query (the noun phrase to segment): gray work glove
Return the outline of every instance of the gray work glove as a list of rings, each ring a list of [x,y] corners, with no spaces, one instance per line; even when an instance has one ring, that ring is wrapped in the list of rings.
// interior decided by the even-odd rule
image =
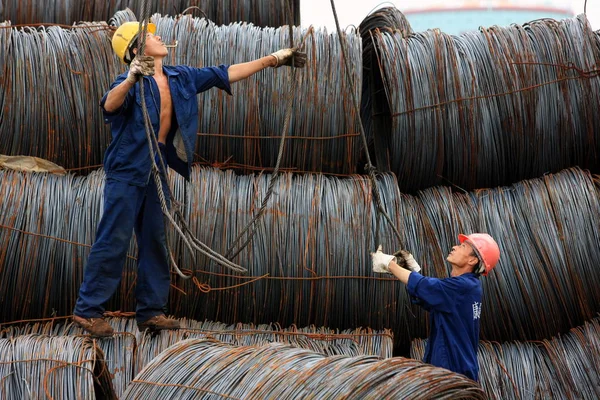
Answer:
[[[399,251],[400,257],[402,257],[405,263],[405,268],[406,268],[414,272],[420,272],[421,268],[414,258],[411,253],[405,250],[401,250]]]
[[[372,266],[373,272],[380,273],[391,273],[389,269],[389,265],[391,261],[396,261],[396,257],[392,255],[386,254],[382,252],[382,246],[380,245],[375,253],[371,253],[372,261]]]
[[[133,84],[137,82],[139,76],[150,76],[154,75],[154,57],[150,56],[136,56],[130,64],[129,68],[129,72],[126,80]]]
[[[296,48],[285,48],[271,54],[271,56],[275,57],[277,61],[275,68],[277,68],[283,65],[291,66],[299,68],[303,68],[305,66],[307,58],[306,53],[301,52]],[[293,65],[291,64],[293,60]]]

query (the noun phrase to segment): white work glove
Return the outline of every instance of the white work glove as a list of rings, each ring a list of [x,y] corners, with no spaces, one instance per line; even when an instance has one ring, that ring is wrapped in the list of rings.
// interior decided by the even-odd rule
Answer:
[[[299,68],[304,68],[307,58],[306,53],[301,52],[296,48],[285,48],[271,54],[275,58],[277,62],[274,68],[277,68],[283,65],[291,66]],[[291,64],[293,59],[293,65]]]
[[[399,252],[401,257],[404,259],[406,267],[410,270],[414,272],[420,272],[421,268],[414,258],[411,253],[405,250],[400,250]]]
[[[372,266],[373,272],[380,273],[391,273],[389,269],[389,265],[391,261],[396,262],[396,256],[386,254],[382,252],[382,246],[380,245],[375,253],[371,253],[372,261]]]
[[[136,56],[130,64],[129,68],[129,72],[126,80],[134,85],[137,81],[139,76],[150,76],[154,75],[154,57],[150,56]]]

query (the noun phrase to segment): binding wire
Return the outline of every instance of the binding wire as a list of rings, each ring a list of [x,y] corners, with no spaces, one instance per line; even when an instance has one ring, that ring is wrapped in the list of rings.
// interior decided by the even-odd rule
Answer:
[[[283,326],[324,326],[339,330],[369,327],[374,330],[393,329],[396,354],[406,354],[412,339],[427,336],[427,314],[412,304],[398,279],[372,273],[370,254],[380,242],[386,251],[395,251],[399,246],[391,229],[384,225],[376,244],[376,214],[368,177],[334,178],[317,175],[298,175],[282,174],[275,186],[273,200],[259,224],[256,239],[233,260],[249,268],[247,275],[229,274],[200,256],[195,266],[173,231],[166,236],[180,266],[196,272],[192,280],[173,279],[169,311],[176,316],[231,324],[242,321],[258,325],[275,321]],[[445,260],[459,233],[489,232],[500,244],[501,256],[498,267],[482,280],[484,288],[481,331],[484,340],[543,340],[590,320],[600,308],[600,296],[594,283],[599,279],[596,266],[600,257],[600,203],[594,179],[587,173],[575,168],[508,187],[456,194],[446,187],[431,188],[414,196],[401,193],[394,175],[382,175],[378,185],[383,202],[399,230],[409,238],[407,249],[416,257],[426,276],[447,277],[450,269]],[[44,175],[0,171],[0,303],[0,322],[71,315],[101,210],[104,175],[99,171],[85,177]],[[253,216],[268,190],[268,175],[236,176],[233,172],[194,167],[191,186],[172,174],[173,192],[194,235],[216,251],[223,252]],[[135,240],[132,240],[119,290],[107,305],[107,310],[135,311]],[[558,311],[548,316],[547,309]]]
[[[538,20],[522,25],[485,28],[454,37],[435,29],[405,37],[399,32],[372,32],[372,57],[382,66],[368,84],[381,96],[381,103],[374,100],[372,110],[374,117],[381,120],[378,140],[382,142],[379,170],[395,172],[402,191],[411,192],[441,184],[450,184],[465,190],[510,184],[573,166],[598,170],[600,119],[596,111],[600,105],[600,49],[597,35],[591,29],[584,14],[575,18],[558,21],[549,19]]]
[[[68,25],[82,21],[107,21],[115,12],[128,8],[133,10],[136,15],[140,15],[142,10],[142,3],[146,3],[150,10],[163,14],[174,15],[187,12],[192,12],[205,17],[217,23],[225,25],[236,22],[248,22],[258,26],[284,26],[292,19],[295,25],[300,25],[300,0],[262,0],[257,2],[250,0],[239,0],[234,3],[225,2],[217,0],[194,2],[179,0],[120,0],[113,1],[91,0],[84,2],[74,2],[67,0],[49,0],[44,3],[44,7],[39,7],[39,3],[34,0],[3,0],[4,10],[0,5],[0,21],[7,20],[14,24],[27,25],[42,23],[50,23]],[[292,16],[287,15],[288,8],[292,12]],[[199,7],[189,7],[195,5]]]
[[[56,163],[66,168],[88,173],[102,164],[103,155],[110,140],[109,126],[105,122],[98,102],[116,76],[124,72],[124,67],[114,55],[110,43],[111,31],[123,22],[136,18],[130,11],[119,11],[110,22],[111,26],[104,23],[84,23],[67,29],[59,26],[35,28],[0,27],[0,49],[6,49],[7,58],[3,59],[5,79],[0,81],[4,107],[0,109],[0,154],[36,156]],[[339,63],[341,50],[336,35],[319,29],[294,27],[294,39],[309,55],[307,66],[297,72],[297,85],[289,134],[281,164],[282,170],[313,171],[347,174],[356,173],[360,163],[359,122],[350,100],[351,89],[359,94],[361,79],[361,43],[355,31],[345,34],[350,47],[349,55],[354,61],[351,68],[357,88],[351,88],[345,83],[343,66]],[[235,96],[229,96],[221,90],[210,90],[199,95],[199,134],[195,162],[248,172],[274,168],[285,115],[280,111],[285,104],[290,68],[267,69],[232,86]],[[261,28],[248,24],[216,25],[209,21],[187,15],[175,18],[154,15],[157,31],[166,43],[179,43],[166,60],[166,64],[183,64],[197,67],[244,62],[262,57],[289,45],[289,28]],[[31,95],[31,88],[36,88],[36,95]]]
[[[258,347],[275,342],[309,350],[328,356],[372,356],[382,358],[392,357],[392,335],[389,330],[379,331],[358,328],[353,330],[337,331],[323,327],[319,328],[313,327],[298,328],[294,326],[284,329],[276,324],[263,325],[241,324],[230,325],[207,321],[202,322],[185,319],[180,320],[182,328],[176,331],[163,331],[157,334],[139,332],[134,318],[110,317],[106,319],[116,332],[111,338],[97,339],[95,343],[105,356],[106,368],[111,377],[116,396],[120,398],[136,375],[164,350],[184,340],[194,338],[206,338],[238,346],[251,346]],[[8,325],[0,333],[0,338],[14,339],[26,336],[44,335],[63,337],[78,337],[84,335],[84,331],[68,321],[53,321],[49,322]],[[0,377],[11,375],[10,364],[0,364]],[[0,341],[0,350],[5,346],[9,347],[10,341],[4,342]]]
[[[595,399],[600,396],[600,371],[598,367],[600,359],[600,321],[597,317],[582,325],[572,329],[565,335],[542,341],[510,342],[502,343],[483,341],[479,344],[478,359],[480,370],[480,383],[490,399],[522,400],[526,399],[549,398],[559,399],[566,398]],[[423,359],[426,340],[418,339],[413,341],[411,348],[411,358]]]
[[[307,350],[294,348],[280,344],[272,344],[257,348],[244,346],[235,347],[207,340],[192,339],[181,342],[163,352],[138,374],[124,395],[123,399],[190,396],[197,397],[260,399],[270,398],[285,399],[295,399],[310,396],[317,398],[346,398],[350,399],[371,398],[460,398],[485,399],[485,394],[476,383],[463,376],[412,360],[397,358],[381,360],[371,357],[327,357]]]

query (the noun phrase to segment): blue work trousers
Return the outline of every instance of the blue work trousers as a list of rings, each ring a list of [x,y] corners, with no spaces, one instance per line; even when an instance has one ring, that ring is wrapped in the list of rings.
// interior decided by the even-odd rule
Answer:
[[[146,187],[132,185],[109,178],[105,182],[104,200],[104,211],[97,229],[96,240],[92,247],[84,273],[84,277],[74,311],[75,315],[86,318],[97,318],[103,315],[104,305],[116,291],[121,280],[123,268],[133,231],[135,230],[138,248],[138,262],[136,288],[136,320],[141,323],[154,316],[165,313],[170,285],[170,276],[165,237],[164,218],[153,175]]]

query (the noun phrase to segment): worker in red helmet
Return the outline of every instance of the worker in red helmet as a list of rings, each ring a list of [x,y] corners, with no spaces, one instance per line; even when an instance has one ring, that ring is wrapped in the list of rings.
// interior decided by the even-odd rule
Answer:
[[[138,247],[138,263],[136,283],[136,319],[140,330],[158,331],[179,328],[179,322],[165,315],[170,284],[169,262],[166,246],[164,221],[158,188],[151,176],[152,164],[144,122],[150,122],[159,145],[152,155],[158,161],[160,155],[170,169],[189,179],[198,131],[198,105],[197,94],[216,87],[231,95],[231,85],[267,68],[285,66],[304,67],[307,55],[292,48],[282,49],[258,59],[243,63],[201,68],[179,65],[172,66],[163,64],[169,48],[156,33],[156,25],[148,23],[144,55],[138,54],[138,44],[141,40],[138,22],[127,22],[120,26],[113,35],[112,46],[116,55],[130,69],[117,77],[100,102],[106,122],[111,124],[112,140],[105,154],[103,166],[106,174],[104,190],[104,209],[84,272],[83,280],[73,314],[73,321],[94,336],[103,337],[113,335],[113,328],[103,319],[104,305],[116,291],[121,280],[122,270],[132,235],[135,230]],[[164,176],[166,171],[162,171],[163,180],[162,185],[166,187]],[[142,111],[145,102],[148,116]],[[142,100],[141,85],[145,88]]]
[[[479,372],[477,356],[482,306],[482,288],[479,275],[487,275],[497,264],[500,252],[496,241],[487,233],[475,233],[468,235],[458,235],[460,244],[454,246],[448,255],[447,260],[452,266],[450,277],[441,279],[428,277],[419,274],[421,268],[410,252],[403,250],[399,251],[400,261],[394,256],[383,253],[380,245],[376,252],[372,253],[373,271],[379,273],[391,273],[405,284],[413,302],[422,307],[430,313],[430,333],[425,352],[424,362],[462,374],[477,381]]]

